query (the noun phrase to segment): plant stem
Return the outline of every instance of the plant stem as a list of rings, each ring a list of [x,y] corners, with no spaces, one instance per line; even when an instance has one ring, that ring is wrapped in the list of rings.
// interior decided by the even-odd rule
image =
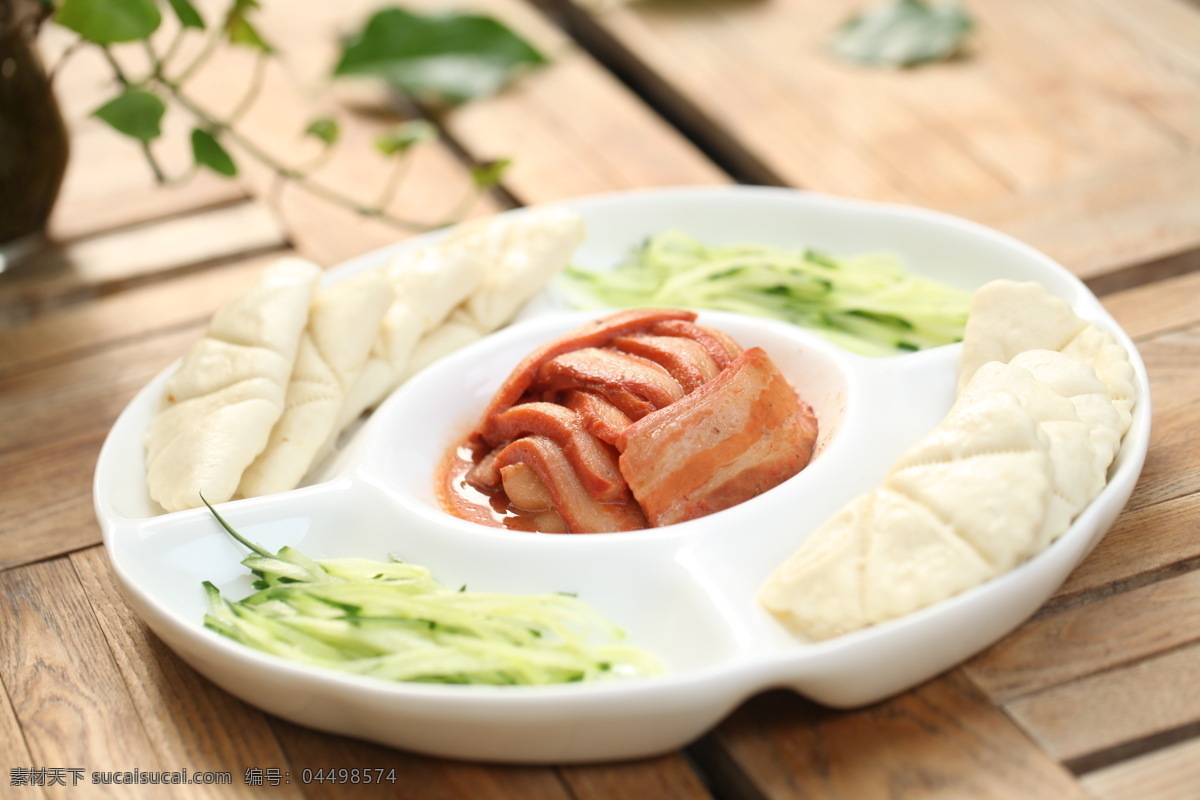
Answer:
[[[404,177],[409,171],[411,159],[404,156],[398,156],[378,199],[375,204],[373,216],[382,216],[395,196]]]
[[[374,218],[395,228],[412,232],[422,232],[440,227],[442,223],[427,223],[394,215],[366,205],[343,193],[313,179],[276,159],[239,131],[214,117],[185,95],[175,83],[165,80],[159,80],[175,100],[183,106],[215,135],[222,135],[227,137],[245,152],[281,177],[307,192],[332,204],[346,208],[359,215]]]
[[[470,208],[486,190],[482,189],[478,187],[474,187],[466,192],[448,216],[446,221],[442,225],[452,224],[454,220],[462,219],[470,209]]]
[[[151,76],[146,80],[153,80],[215,137],[225,136],[253,158],[275,173],[270,192],[277,195],[285,180],[310,194],[334,205],[348,209],[357,214],[378,220],[394,228],[411,232],[423,232],[441,227],[450,222],[423,222],[388,213],[386,209],[395,195],[406,172],[408,159],[401,159],[390,175],[376,204],[371,207],[337,190],[309,177],[309,173],[326,161],[330,152],[329,147],[305,168],[292,167],[278,160],[234,127],[261,93],[264,83],[267,53],[260,54],[256,61],[251,84],[244,96],[227,118],[219,119],[200,106],[184,93],[183,85],[214,52],[220,37],[219,29],[215,29],[202,51],[176,79],[169,79],[165,73],[165,62],[147,40],[145,48],[151,64]],[[483,192],[476,186],[461,199],[449,217],[451,221],[461,218]],[[159,184],[170,183],[146,141],[142,142],[143,150]],[[126,88],[132,84],[107,46],[99,46],[118,79]]]
[[[261,93],[264,83],[266,67],[269,54],[260,50],[256,55],[250,84],[242,99],[226,119],[225,128],[231,127],[239,121],[250,109],[257,98]]]
[[[85,39],[79,37],[63,50],[47,74],[47,82],[52,85],[57,75],[65,62],[79,49],[88,43]]]
[[[103,55],[108,62],[115,76],[120,84],[126,88],[132,85],[128,77],[108,46],[104,45],[97,45]]]
[[[165,71],[167,66],[177,53],[186,35],[187,28],[181,25],[176,31],[169,45],[164,53],[155,66],[155,70]]]
[[[214,25],[200,53],[187,65],[174,82],[178,87],[184,85],[208,59],[212,56],[221,40],[222,26]],[[160,61],[156,66],[161,79],[165,80],[165,75],[162,70],[162,64]]]

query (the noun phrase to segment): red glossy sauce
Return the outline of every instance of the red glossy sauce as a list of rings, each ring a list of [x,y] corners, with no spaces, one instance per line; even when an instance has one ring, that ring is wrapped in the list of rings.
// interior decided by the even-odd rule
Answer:
[[[502,490],[490,491],[479,488],[468,481],[466,475],[489,449],[472,437],[447,452],[438,468],[436,488],[439,502],[446,512],[458,518],[484,525],[516,531],[536,533],[564,533],[567,529],[554,511],[529,511],[513,505]]]

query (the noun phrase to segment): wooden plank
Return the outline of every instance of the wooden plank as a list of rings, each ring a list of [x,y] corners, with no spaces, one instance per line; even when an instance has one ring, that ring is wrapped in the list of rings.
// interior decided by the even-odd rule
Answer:
[[[199,336],[199,325],[114,347],[79,359],[0,379],[0,422],[0,484],[5,487],[5,497],[20,498],[20,503],[9,503],[0,522],[0,568],[28,562],[98,543],[100,536],[92,506],[91,481],[100,447],[114,420],[137,391],[178,356]]]
[[[1200,15],[1196,15],[1194,4],[1186,0],[1141,0],[1135,10],[1119,0],[1094,0],[1099,8],[1111,17],[1114,24],[1127,31],[1137,44],[1154,54],[1156,58],[1194,76],[1200,74],[1200,56],[1194,44],[1200,35]]]
[[[4,398],[4,428],[0,430],[0,454],[27,452],[59,442],[74,442],[106,429],[137,391],[158,372],[165,368],[200,335],[200,326],[167,333],[162,336],[99,352],[93,357],[86,357],[0,379],[0,397]]]
[[[655,758],[617,764],[572,766],[559,768],[560,775],[569,788],[573,800],[621,800],[625,798],[671,798],[675,800],[707,800],[710,796],[702,781],[681,754],[672,754]]]
[[[1018,99],[1035,120],[1094,170],[1118,163],[1134,163],[1182,153],[1185,138],[1144,111],[1132,99],[1143,94],[1158,93],[1170,86],[1181,101],[1194,103],[1200,83],[1162,73],[1121,27],[1113,26],[1098,13],[1093,0],[1070,0],[1048,6],[1035,0],[1018,0],[999,4],[981,4],[971,9],[980,29],[986,31],[974,48],[990,82]],[[1056,182],[1062,177],[1051,171],[1044,176]],[[1113,73],[1121,73],[1122,79],[1113,81]]]
[[[1092,285],[1093,290],[1106,293],[1147,281],[1200,268],[1200,173],[1200,157],[1192,155],[1113,168],[1103,174],[1018,195],[1002,197],[982,203],[957,205],[951,211],[1008,233],[1046,253]]]
[[[1187,574],[1033,620],[967,664],[964,671],[994,702],[1001,703],[1106,670],[1111,670],[1200,640],[1200,597],[1200,571]]]
[[[851,10],[850,4],[803,2],[761,4],[689,3],[614,4],[591,18],[577,18],[581,33],[623,68],[660,75],[665,84],[657,102],[691,106],[729,142],[747,148],[785,183],[815,190],[931,204],[991,196],[1006,191],[1003,182],[965,150],[956,133],[928,119],[877,81],[883,73],[868,73],[830,59],[825,48],[825,37]]]
[[[1200,491],[1200,467],[1195,456],[1195,432],[1200,421],[1200,411],[1194,399],[1200,395],[1200,327],[1172,332],[1139,344],[1139,350],[1146,364],[1151,383],[1153,416],[1150,445],[1141,479],[1129,504],[1129,509],[1136,509]]]
[[[95,770],[175,769],[179,766],[162,764],[137,714],[100,631],[76,573],[64,558],[0,573],[0,595],[6,612],[0,616],[0,672],[36,767]],[[161,797],[161,788],[90,786],[90,797]],[[52,796],[68,796],[72,788],[68,786],[47,791]]]
[[[958,132],[965,147],[1018,195],[1096,174],[1116,164],[1137,163],[1181,155],[1184,144],[1180,137],[1114,91],[1107,75],[1093,75],[1093,63],[1117,61],[1132,96],[1157,86],[1157,73],[1145,69],[1144,59],[1118,33],[1093,24],[1087,3],[1045,5],[1034,0],[1018,0],[1000,4],[980,4],[970,9],[977,25],[966,57],[949,68],[930,68],[907,71],[886,71],[864,78],[920,109],[924,118]],[[1193,104],[1200,85],[1187,84],[1177,92]]]
[[[1200,786],[1200,738],[1188,741],[1084,775],[1080,781],[1092,796],[1099,800],[1176,800],[1187,787]]]
[[[1071,599],[1105,590],[1117,585],[1128,588],[1130,584],[1143,584],[1160,577],[1193,567],[1200,554],[1200,543],[1195,535],[1195,520],[1200,517],[1200,493],[1190,495],[1125,511],[1084,562],[1075,570],[1056,594],[1056,600]]]
[[[36,767],[26,743],[7,691],[3,691],[3,681],[0,677],[0,768],[4,768],[7,774],[2,777],[12,785],[16,785],[16,772],[21,769],[31,770]],[[27,785],[22,787],[32,797],[45,797],[40,788]]]
[[[1029,189],[1079,177],[1119,161],[1140,160],[1180,152],[1180,138],[1078,66],[1096,51],[1078,46],[1064,30],[1089,17],[1085,8],[1068,15],[1031,1],[972,7],[978,24],[966,59],[902,73],[856,68],[838,63],[828,55],[827,40],[834,28],[858,7],[851,3],[794,2],[759,4],[611,4],[593,17],[617,60],[637,60],[665,77],[673,94],[720,120],[791,184],[844,192],[844,188],[812,183],[813,170],[793,149],[774,146],[756,134],[764,121],[724,115],[723,106],[737,87],[708,81],[716,61],[737,70],[736,60],[754,63],[754,73],[811,110],[825,124],[813,133],[828,150],[855,141],[876,163],[897,176],[907,200],[937,205],[1004,193],[1002,188]],[[1137,90],[1158,89],[1159,73],[1143,67],[1145,59],[1127,44],[1102,55],[1119,61],[1127,74],[1141,77]],[[929,142],[922,148],[911,150],[907,129],[921,130]],[[971,179],[970,162],[1001,180]],[[1177,95],[1197,88],[1173,84]],[[777,124],[786,117],[769,116]]]
[[[0,327],[8,327],[46,309],[145,282],[221,260],[246,257],[283,248],[286,239],[277,221],[259,204],[243,203],[100,235],[48,249],[35,256],[18,271],[0,275]]]
[[[279,765],[286,770],[287,762],[264,715],[210,683],[185,664],[138,621],[121,596],[102,547],[95,547],[75,553],[70,557],[130,697],[148,735],[154,743],[158,762],[192,771],[231,772],[235,785],[242,785],[245,767]],[[304,796],[297,781],[273,789],[273,794],[283,798]],[[225,786],[208,790],[212,796],[227,796],[229,790]],[[189,796],[204,796],[204,789],[189,790]]]
[[[0,570],[40,560],[100,542],[100,531],[96,522],[91,490],[91,480],[102,441],[102,433],[98,432],[94,438],[65,442],[26,452],[0,454],[0,481],[6,497],[20,498],[20,503],[8,503],[0,529]]]
[[[1010,15],[1015,35],[1026,39],[1026,46],[1059,52],[1070,56],[1069,64],[1062,66],[1096,87],[1102,87],[1109,99],[1131,105],[1182,141],[1194,143],[1200,135],[1200,110],[1195,101],[1200,71],[1186,48],[1164,48],[1145,38],[1138,29],[1147,17],[1152,18],[1147,27],[1152,37],[1172,28],[1173,24],[1146,14],[1141,7],[1136,14],[1129,14],[1126,4],[1115,4],[1102,0],[1064,0],[1037,11],[1056,24],[1032,28],[1022,24],[1028,10],[1015,3],[986,8],[991,15]],[[1182,30],[1195,29],[1195,19],[1186,21]],[[1046,74],[1050,87],[1056,83],[1053,71]],[[1046,68],[1048,59],[1039,59],[1035,68]],[[1178,8],[1179,4],[1172,1],[1165,5]]]
[[[97,298],[83,304],[75,304],[46,312],[21,325],[0,330],[0,375],[33,369],[47,362],[77,358],[124,341],[143,337],[162,329],[188,327],[207,322],[212,313],[244,286],[254,280],[266,266],[293,251],[277,251],[269,255],[217,266]]]
[[[1073,778],[1040,750],[958,672],[952,672],[891,700],[861,710],[841,712],[822,709],[786,692],[772,692],[750,701],[717,729],[705,766],[714,769],[718,790],[727,785],[732,796],[753,796],[771,800],[790,798],[959,798],[1081,798],[1085,796]]]
[[[1200,644],[1172,650],[1166,654],[1081,679],[1015,700],[1003,708],[1046,752],[1081,772],[1101,767],[1125,757],[1196,736],[1200,731],[1200,683],[1195,680],[1200,663]]]
[[[694,117],[730,154],[743,148],[749,161],[764,164],[765,179],[833,193],[937,206],[997,226],[1044,250],[1107,292],[1135,281],[1135,275],[1102,287],[1101,278],[1153,261],[1155,278],[1200,267],[1199,162],[1187,142],[1200,135],[1200,73],[1185,66],[1179,53],[1161,57],[1089,0],[1060,4],[1027,2],[973,6],[980,20],[968,59],[899,73],[853,68],[833,62],[825,52],[824,37],[852,11],[852,3],[779,2],[773,3],[610,3],[590,16],[565,0],[540,0],[563,13],[585,41],[645,85],[646,91],[678,117]],[[992,184],[965,161],[997,179]]]
[[[1160,281],[1104,296],[1102,301],[1105,307],[1134,341],[1151,338],[1156,335],[1200,325],[1200,303],[1196,299],[1200,292],[1200,270],[1186,275]]]
[[[420,756],[370,743],[322,733],[272,717],[272,726],[293,767],[292,781],[300,779],[295,770],[346,769],[371,770],[374,777],[382,769],[383,781],[354,787],[354,797],[379,798],[397,798],[401,800],[457,800],[468,797],[474,800],[569,800],[570,796],[552,769],[543,767],[492,765],[444,760]],[[315,782],[305,786],[306,797],[335,799],[347,796],[346,786]]]

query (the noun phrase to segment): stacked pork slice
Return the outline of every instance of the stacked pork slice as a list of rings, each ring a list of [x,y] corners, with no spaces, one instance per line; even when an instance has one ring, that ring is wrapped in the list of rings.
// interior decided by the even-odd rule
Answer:
[[[464,480],[485,492],[503,496],[511,508],[534,515],[534,528],[544,532],[595,532],[632,530],[686,521],[735,505],[775,486],[800,471],[811,458],[817,432],[816,418],[761,348],[743,349],[721,332],[695,324],[696,314],[683,310],[634,309],[596,320],[540,347],[522,361],[497,391],[471,440],[476,457]]]

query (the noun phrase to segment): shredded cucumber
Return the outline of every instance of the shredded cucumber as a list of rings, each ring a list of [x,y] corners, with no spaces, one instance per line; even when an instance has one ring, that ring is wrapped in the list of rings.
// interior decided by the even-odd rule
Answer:
[[[434,580],[428,569],[396,560],[385,562],[356,558],[315,560],[288,546],[274,554],[240,536],[209,506],[217,521],[236,539],[254,552],[241,562],[256,575],[255,593],[239,601],[229,601],[209,582],[203,583],[210,604],[204,626],[245,645],[294,661],[391,680],[462,684],[531,685],[584,681],[662,671],[658,661],[642,650],[621,643],[623,632],[578,598],[563,594],[520,595],[452,590]]]
[[[583,308],[658,306],[722,310],[776,318],[813,330],[854,352],[880,357],[960,341],[965,326],[970,294],[908,271],[897,256],[882,252],[839,258],[811,251],[785,251],[757,245],[707,246],[679,231],[668,231],[651,238],[611,271],[591,271],[568,265],[560,281],[572,305]]]

